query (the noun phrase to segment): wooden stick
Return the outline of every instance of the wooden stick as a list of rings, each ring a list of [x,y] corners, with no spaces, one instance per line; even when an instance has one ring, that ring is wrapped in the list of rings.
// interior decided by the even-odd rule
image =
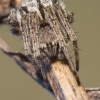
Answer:
[[[84,89],[81,83],[80,83],[78,78],[75,78],[76,76],[79,77],[76,75],[75,77],[73,73],[69,68],[69,66],[68,66],[61,61],[55,61],[55,62],[51,64],[51,68],[48,69],[50,69],[49,73],[46,74],[48,74],[48,78],[50,83],[55,95],[56,96],[58,100],[88,100],[88,97],[85,90]]]

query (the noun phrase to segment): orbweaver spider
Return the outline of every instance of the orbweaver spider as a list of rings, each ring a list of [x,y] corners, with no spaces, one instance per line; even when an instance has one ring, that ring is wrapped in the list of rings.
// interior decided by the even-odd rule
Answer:
[[[63,6],[62,8],[62,3],[58,0],[23,0],[20,7],[17,7],[17,9],[12,9],[8,19],[9,19],[9,23],[11,24],[12,28],[12,30],[10,31],[14,32],[16,26],[20,32],[20,36],[22,36],[24,44],[25,55],[29,58],[32,63],[35,64],[37,71],[40,71],[45,79],[46,79],[46,68],[43,67],[46,66],[50,65],[53,61],[55,59],[61,60],[66,59],[66,63],[69,64],[69,68],[70,66],[72,70],[75,70],[73,63],[69,54],[68,49],[69,42],[72,42],[74,47],[76,62],[76,70],[80,69],[79,68],[79,58],[77,42],[77,38],[72,29],[70,25],[73,19],[73,13],[70,13],[66,14],[66,13]]]

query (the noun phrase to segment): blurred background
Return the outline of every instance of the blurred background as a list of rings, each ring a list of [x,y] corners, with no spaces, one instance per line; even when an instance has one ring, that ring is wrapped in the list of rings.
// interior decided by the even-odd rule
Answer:
[[[81,50],[79,51],[80,57],[80,69],[78,73],[84,87],[99,87],[100,85],[100,79],[99,81],[100,71],[100,0],[63,0],[63,1],[66,6],[66,11],[71,11],[75,12],[74,22],[72,25],[74,31],[77,32],[78,42],[79,47]],[[7,56],[0,50],[0,100],[42,100],[56,100],[53,96],[39,85],[17,65],[14,61],[14,60]],[[4,25],[0,25],[0,37],[5,40],[12,49],[16,51],[23,52],[22,50],[23,46],[22,40],[21,40],[18,38],[10,35],[10,27],[6,25],[2,24]]]

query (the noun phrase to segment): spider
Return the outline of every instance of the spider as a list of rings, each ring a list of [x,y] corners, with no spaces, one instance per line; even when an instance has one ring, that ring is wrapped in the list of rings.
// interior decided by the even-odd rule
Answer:
[[[20,29],[20,35],[21,35],[23,39],[24,45],[25,54],[29,59],[35,66],[37,70],[38,71],[43,74],[44,80],[48,81],[47,80],[46,71],[48,70],[46,66],[50,65],[50,64],[53,60],[54,59],[65,59],[65,57],[67,62],[73,71],[74,70],[75,70],[73,63],[69,54],[68,49],[69,42],[73,42],[75,54],[76,56],[76,70],[80,69],[79,68],[79,57],[77,43],[77,38],[72,29],[70,25],[71,21],[69,16],[70,16],[73,17],[73,15],[71,16],[71,12],[70,14],[66,14],[66,13],[61,5],[61,3],[57,0],[23,0],[21,6],[14,10],[11,10],[11,13],[9,17],[9,21],[12,27],[15,27],[10,31],[14,32],[15,29],[13,29],[17,26],[19,32],[19,27]]]

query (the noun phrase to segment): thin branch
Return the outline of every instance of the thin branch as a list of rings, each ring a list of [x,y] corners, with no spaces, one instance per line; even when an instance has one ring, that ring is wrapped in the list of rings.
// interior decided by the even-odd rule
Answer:
[[[100,88],[86,88],[87,94],[88,94],[89,100],[100,100]]]

